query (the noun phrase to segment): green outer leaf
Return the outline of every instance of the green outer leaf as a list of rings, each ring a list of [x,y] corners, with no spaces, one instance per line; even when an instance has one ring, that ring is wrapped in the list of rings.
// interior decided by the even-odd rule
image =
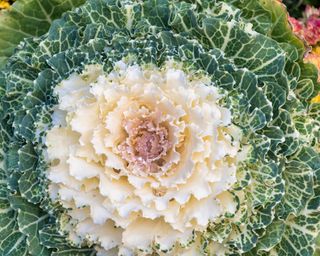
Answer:
[[[285,223],[282,221],[274,221],[268,226],[265,232],[265,235],[258,241],[256,251],[269,251],[277,244],[281,241],[283,233],[284,233],[285,229]]]
[[[310,167],[306,163],[295,161],[290,161],[287,165],[286,163],[283,173],[284,180],[286,185],[285,188],[285,194],[281,202],[278,207],[277,213],[281,218],[285,218],[291,213],[295,214],[295,215],[299,214],[301,210],[305,208],[308,202],[313,196],[313,173]]]
[[[20,196],[18,195],[11,195],[9,198],[11,205],[13,209],[17,210],[18,213],[17,222],[19,226],[19,231],[26,236],[26,241],[28,248],[28,252],[32,255],[38,256],[39,255],[43,256],[50,255],[50,251],[40,243],[38,231],[42,228],[49,217],[49,215],[44,213],[35,205],[29,203]]]
[[[305,214],[295,217],[291,215],[285,223],[286,225],[285,231],[281,242],[271,251],[280,256],[290,255],[294,256],[307,255],[313,255],[314,251],[314,243],[316,238],[318,234],[320,214],[309,215],[308,212],[303,213]]]
[[[242,10],[243,12],[242,16],[253,24],[255,30],[261,33],[269,36],[277,41],[281,43],[289,43],[297,49],[301,58],[306,50],[304,44],[293,32],[287,20],[287,15],[286,8],[280,1],[268,0],[245,0],[241,1],[235,0],[225,0],[225,2],[230,2]],[[289,51],[288,54],[292,54]]]
[[[52,21],[60,17],[64,12],[82,4],[86,1],[84,0],[20,0],[15,2],[9,10],[1,11],[0,16],[0,68],[4,66],[8,57],[12,55],[14,49],[24,38],[28,37],[39,36],[46,33],[52,23]]]
[[[267,0],[244,0],[240,1],[236,0],[223,0],[226,2],[231,3],[241,9],[241,16],[248,21],[252,23],[254,30],[270,37],[280,43],[281,47],[286,51],[286,58],[292,61],[297,61],[301,69],[301,79],[310,78],[313,83],[314,91],[311,90],[311,95],[306,99],[309,100],[316,95],[320,90],[320,83],[317,82],[317,70],[314,64],[304,63],[302,60],[308,49],[303,41],[294,34],[288,20],[288,14],[285,6],[281,1]],[[299,75],[294,78],[299,80]],[[295,5],[299,3],[295,3]]]
[[[54,252],[50,255],[55,256],[88,256],[92,256],[96,255],[96,252],[91,249],[81,249],[69,248],[65,248],[67,249],[59,250],[56,252]]]

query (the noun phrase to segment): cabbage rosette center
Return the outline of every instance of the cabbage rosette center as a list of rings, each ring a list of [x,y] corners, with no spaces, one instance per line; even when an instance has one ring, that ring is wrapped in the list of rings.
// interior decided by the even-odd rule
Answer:
[[[204,232],[209,224],[225,214],[235,214],[237,207],[236,199],[229,191],[236,182],[236,172],[240,149],[237,128],[231,124],[231,111],[217,103],[223,97],[207,76],[190,75],[181,69],[178,64],[166,63],[163,68],[128,65],[122,61],[115,63],[114,70],[108,74],[103,74],[101,66],[90,66],[81,74],[74,74],[62,82],[54,89],[59,101],[53,114],[54,125],[46,134],[47,156],[51,166],[48,170],[49,192],[53,200],[57,200],[62,204],[74,225],[70,231],[70,238],[76,241],[86,239],[99,244],[105,251],[117,246],[133,251],[140,250],[150,253],[156,244],[162,252],[169,250],[178,243],[182,246],[188,246],[200,232]]]

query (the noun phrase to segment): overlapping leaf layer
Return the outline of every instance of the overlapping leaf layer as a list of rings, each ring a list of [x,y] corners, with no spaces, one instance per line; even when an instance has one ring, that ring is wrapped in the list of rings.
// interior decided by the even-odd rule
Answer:
[[[18,45],[20,41],[27,37],[39,36],[45,34],[54,20],[60,17],[62,13],[82,4],[86,1],[82,0],[20,0],[22,1],[17,1],[7,10],[2,10],[0,14],[0,68],[3,67],[8,57],[12,55],[15,48]]]
[[[263,255],[271,254],[282,255],[313,255],[314,241],[319,228],[320,184],[320,159],[319,150],[320,104],[309,104],[310,100],[319,90],[315,68],[301,61],[305,46],[291,33],[284,7],[276,0],[176,1],[158,0],[142,1],[89,0],[83,6],[64,14],[62,18],[53,22],[47,34],[40,37],[32,37],[23,41],[0,74],[1,120],[2,165],[0,171],[0,255],[96,255],[90,244],[85,244],[80,248],[69,243],[60,228],[64,225],[61,216],[64,210],[58,205],[51,202],[46,191],[47,183],[45,172],[48,165],[44,160],[43,154],[45,150],[43,139],[47,129],[51,126],[51,115],[57,100],[53,95],[53,87],[73,73],[82,71],[87,64],[97,63],[103,65],[105,72],[111,71],[115,62],[124,58],[139,64],[151,63],[161,67],[169,58],[182,63],[188,72],[204,73],[210,76],[213,82],[226,93],[221,103],[232,110],[233,123],[243,130],[242,144],[251,148],[246,160],[238,168],[238,181],[233,191],[241,191],[242,198],[238,209],[243,213],[237,222],[230,216],[224,216],[219,223],[213,223],[203,235],[201,253],[210,255],[210,241],[217,241],[225,246],[228,254]]]

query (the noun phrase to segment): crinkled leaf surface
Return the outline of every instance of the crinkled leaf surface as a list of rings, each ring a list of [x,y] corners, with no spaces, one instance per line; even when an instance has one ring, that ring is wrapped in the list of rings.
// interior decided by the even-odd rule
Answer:
[[[17,0],[9,10],[4,10],[0,12],[0,68],[4,65],[7,58],[12,55],[14,48],[18,45],[20,41],[27,37],[39,36],[47,32],[53,21],[61,16],[65,12],[84,3],[86,0]]]

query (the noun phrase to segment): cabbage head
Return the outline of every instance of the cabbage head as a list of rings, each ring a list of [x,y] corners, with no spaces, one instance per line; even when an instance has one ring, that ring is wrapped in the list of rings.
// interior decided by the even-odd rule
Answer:
[[[0,144],[0,256],[38,255],[73,256],[104,255],[314,255],[320,220],[320,104],[310,102],[319,91],[316,66],[302,62],[307,47],[292,32],[284,5],[278,0],[181,0],[125,0],[49,1],[23,0],[15,3],[13,12],[0,17],[0,60]]]

